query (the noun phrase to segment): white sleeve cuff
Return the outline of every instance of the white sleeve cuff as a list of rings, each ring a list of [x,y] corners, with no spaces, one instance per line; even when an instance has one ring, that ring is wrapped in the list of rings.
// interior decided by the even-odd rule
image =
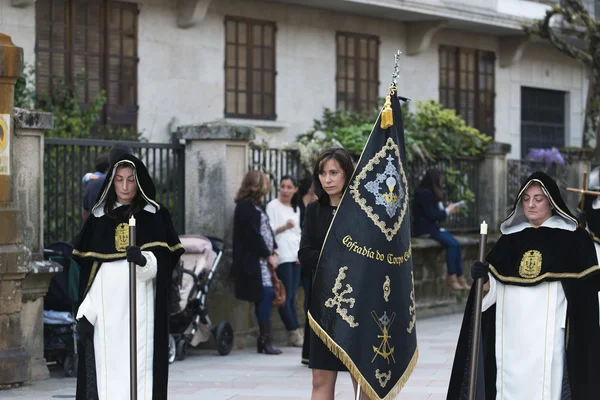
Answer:
[[[137,280],[144,282],[148,280],[152,279],[156,276],[157,272],[157,260],[155,256],[152,252],[148,251],[142,251],[142,255],[146,258],[146,265],[142,267],[143,266],[136,265],[136,274]]]
[[[492,275],[488,273],[489,277],[490,290],[488,292],[483,298],[482,307],[482,312],[486,311],[488,309],[493,305],[496,303],[497,295],[497,283],[495,279]]]
[[[93,325],[95,325],[97,318],[97,313],[93,306],[89,292],[79,307],[76,318],[78,320],[84,317]]]

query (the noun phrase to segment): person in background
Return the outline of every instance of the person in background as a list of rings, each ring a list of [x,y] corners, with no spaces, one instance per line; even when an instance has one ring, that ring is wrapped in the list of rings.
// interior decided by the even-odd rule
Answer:
[[[110,168],[110,164],[109,160],[108,153],[104,153],[97,157],[95,164],[95,172],[90,172],[86,173],[82,179],[82,183],[85,187],[92,180],[96,180],[104,176],[109,169]]]
[[[303,228],[306,207],[311,203],[318,200],[313,187],[312,176],[307,176],[300,181],[298,195],[300,199],[299,203],[300,215],[300,227]],[[301,284],[304,290],[304,307],[305,315],[308,316],[308,313],[312,275],[310,268],[301,267]],[[304,335],[301,362],[303,364],[308,365],[309,361],[310,347],[310,328],[307,317],[304,329]]]
[[[296,308],[296,296],[300,281],[301,269],[297,256],[299,248],[301,235],[300,220],[300,212],[298,204],[298,187],[296,179],[289,175],[285,175],[280,179],[279,196],[268,203],[266,209],[279,251],[279,265],[277,269],[277,275],[284,285],[286,292],[286,301],[279,309],[280,316],[288,333],[288,346],[303,347],[303,335],[299,329],[298,316]]]
[[[87,219],[93,206],[95,205],[104,184],[105,176],[106,175],[98,177],[98,179],[92,180],[86,185],[83,196],[81,214],[84,223]],[[133,155],[133,149],[131,146],[123,144],[116,144],[108,151],[108,159],[110,167],[121,157],[126,154]]]
[[[272,344],[272,329],[270,316],[275,293],[272,282],[272,276],[278,265],[278,252],[274,233],[271,228],[268,217],[263,208],[264,197],[270,190],[270,182],[268,176],[261,171],[254,170],[247,172],[244,178],[235,198],[236,205],[234,213],[233,239],[232,243],[233,253],[232,274],[234,278],[235,294],[239,300],[254,302],[256,315],[259,327],[259,336],[257,340],[257,353],[274,354],[281,354],[281,351]]]
[[[414,202],[412,210],[414,218],[413,223],[414,235],[429,237],[441,243],[446,248],[447,276],[447,284],[450,289],[455,290],[470,290],[471,286],[466,281],[463,275],[461,246],[454,236],[439,226],[439,222],[443,221],[457,210],[457,206],[451,205],[444,207],[442,202],[444,198],[444,177],[442,171],[435,169],[430,169],[426,173],[419,186],[416,191]]]

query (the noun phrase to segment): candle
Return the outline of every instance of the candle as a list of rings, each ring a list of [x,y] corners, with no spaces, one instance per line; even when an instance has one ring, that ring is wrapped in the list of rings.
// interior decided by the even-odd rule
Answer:
[[[483,221],[480,227],[480,234],[485,235],[487,235],[488,226],[485,221]]]
[[[129,220],[129,226],[136,226],[136,221],[134,217],[132,215]]]

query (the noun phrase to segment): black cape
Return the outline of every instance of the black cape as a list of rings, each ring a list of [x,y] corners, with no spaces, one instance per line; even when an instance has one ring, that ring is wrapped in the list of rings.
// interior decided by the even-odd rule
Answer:
[[[594,201],[598,198],[598,196],[586,194],[584,201],[584,206],[585,220],[587,223],[587,227],[592,238],[596,243],[600,244],[600,209],[593,209],[593,205]]]
[[[408,187],[405,171],[406,159],[401,110],[395,86],[391,86],[388,106],[392,109],[385,107],[377,120],[336,212],[324,242],[313,283],[309,316],[310,325],[314,332],[343,363],[370,399],[392,399],[398,394],[412,373],[418,358],[415,323],[415,301],[413,284]],[[380,124],[383,116],[387,122],[393,116],[393,125]]]
[[[563,400],[588,400],[600,398],[600,336],[598,298],[600,287],[600,272],[593,243],[585,230],[578,228],[574,231],[544,227],[526,229],[502,236],[486,258],[490,265],[490,272],[496,280],[506,285],[533,286],[542,282],[561,281],[567,301],[567,327],[565,334],[566,367],[563,382]],[[477,391],[476,400],[496,400],[496,358],[495,354],[496,320],[496,305],[482,313],[480,356],[478,362]],[[474,333],[473,328],[474,285],[468,299],[455,356],[447,399],[452,400],[468,399],[469,371],[471,357],[470,349]],[[537,171],[528,178],[520,191],[512,211],[501,226],[506,227],[523,222],[521,196],[532,183],[539,183],[549,197],[555,213],[576,226],[577,222],[563,200],[555,182],[545,174]]]
[[[149,204],[155,207],[156,213],[142,210],[134,214],[136,221],[136,243],[143,250],[153,252],[157,260],[157,270],[155,292],[153,373],[153,400],[167,399],[168,371],[169,299],[169,290],[173,269],[184,250],[175,231],[168,210],[155,201],[155,187],[144,164],[133,155],[123,155],[113,166],[108,173],[97,201],[82,229],[74,240],[73,256],[81,266],[79,289],[79,301],[82,302],[103,263],[113,261],[126,259],[125,247],[128,243],[128,227],[124,238],[122,229],[128,222],[129,218],[127,205],[117,208],[113,217],[106,214],[100,217],[94,216],[94,211],[101,208],[104,203],[117,167],[124,165],[134,167],[138,186],[138,191]],[[85,342],[78,341],[79,366],[78,371],[77,400],[90,400],[98,398],[96,382],[95,359],[93,339]],[[127,327],[124,327],[123,338],[128,339]]]

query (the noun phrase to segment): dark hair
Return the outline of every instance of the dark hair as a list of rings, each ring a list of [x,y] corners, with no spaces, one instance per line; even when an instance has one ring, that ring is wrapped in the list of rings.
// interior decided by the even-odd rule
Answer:
[[[292,196],[291,201],[291,205],[294,211],[295,213],[296,211],[298,206],[299,200],[299,191],[298,191]],[[294,187],[298,188],[298,184],[296,178],[295,178],[290,175],[283,175],[280,180],[280,184],[285,180],[290,180],[292,183]]]
[[[108,157],[110,166],[114,165],[122,156],[128,154],[133,155],[134,152],[132,147],[129,145],[119,143],[112,146],[108,153]]]
[[[418,188],[426,188],[431,190],[438,201],[443,201],[444,195],[444,191],[441,185],[441,181],[444,175],[442,171],[436,168],[427,170]]]
[[[97,157],[97,158],[95,162],[95,170],[101,172],[106,173],[110,168],[110,164],[109,160],[108,153],[104,153]]]
[[[242,200],[249,200],[254,204],[258,205],[263,203],[264,197],[270,190],[270,181],[267,175],[263,171],[257,170],[252,170],[247,172],[243,179],[239,189],[234,200],[237,203]]]
[[[299,191],[298,189],[299,198],[301,199],[309,192],[310,188],[312,185],[312,177],[309,175],[301,179],[299,183]]]
[[[146,201],[143,197],[140,189],[139,184],[136,173],[136,187],[137,189],[136,194],[129,206],[123,209],[125,217],[130,217],[140,211],[143,210],[146,205]],[[115,207],[114,207],[117,201],[117,195],[114,186],[114,179],[110,185],[107,192],[105,205],[104,208],[105,213],[111,218],[115,219],[120,212],[116,212]],[[123,167],[127,167],[132,168],[135,173],[135,169],[129,165],[123,165]],[[116,170],[114,172],[116,175]],[[120,168],[121,166],[117,167]]]
[[[354,166],[352,158],[349,152],[342,148],[332,148],[324,150],[320,153],[315,163],[313,171],[313,186],[315,194],[322,204],[329,204],[329,196],[322,187],[319,177],[325,162],[332,159],[338,162],[344,173],[345,182],[342,190],[342,194],[346,189],[354,171]]]

